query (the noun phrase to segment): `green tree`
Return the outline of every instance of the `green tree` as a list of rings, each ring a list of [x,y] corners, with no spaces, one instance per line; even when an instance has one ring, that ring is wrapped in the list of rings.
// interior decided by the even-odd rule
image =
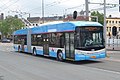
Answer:
[[[12,33],[16,30],[21,29],[24,25],[24,24],[21,20],[21,19],[14,17],[9,17],[4,20],[0,21],[0,31],[4,37],[5,36],[12,35]]]
[[[102,24],[104,24],[104,14],[97,12],[99,11],[95,11],[91,13],[91,16],[95,16],[99,17],[98,18],[98,22]],[[92,19],[92,21],[96,21],[96,18],[94,17]]]

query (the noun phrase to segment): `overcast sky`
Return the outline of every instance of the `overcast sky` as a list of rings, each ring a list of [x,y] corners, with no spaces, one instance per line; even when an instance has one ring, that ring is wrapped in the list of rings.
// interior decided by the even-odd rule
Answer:
[[[37,16],[41,17],[42,16],[41,11],[42,13],[41,3],[42,5],[42,0],[0,0],[0,11],[1,13],[5,13],[5,15],[9,15],[7,14],[13,15],[21,13],[19,12],[24,12],[32,14],[30,15],[32,16]],[[45,16],[52,16],[61,15],[73,13],[74,10],[75,12],[75,10],[79,12],[82,10],[85,10],[85,0],[44,0],[44,6]],[[120,8],[116,7],[114,8],[105,9],[107,10],[107,16],[110,15],[112,15],[114,17],[120,17],[120,12],[117,10]],[[104,7],[102,5],[94,4],[89,4],[89,10],[91,10],[100,8]],[[116,4],[120,3],[119,2],[119,0],[106,0],[107,3]],[[89,2],[94,3],[103,3],[104,0],[89,0]],[[102,13],[103,13],[103,10],[97,10]],[[20,13],[16,13],[12,11],[17,11]],[[29,16],[27,15],[23,15],[23,17]]]

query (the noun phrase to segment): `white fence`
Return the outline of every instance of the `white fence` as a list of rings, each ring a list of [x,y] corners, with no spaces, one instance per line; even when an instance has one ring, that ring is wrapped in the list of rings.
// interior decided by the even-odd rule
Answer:
[[[113,39],[109,39],[107,38],[106,44],[108,45],[112,45],[113,43]],[[114,44],[116,45],[120,45],[120,39],[114,39]]]

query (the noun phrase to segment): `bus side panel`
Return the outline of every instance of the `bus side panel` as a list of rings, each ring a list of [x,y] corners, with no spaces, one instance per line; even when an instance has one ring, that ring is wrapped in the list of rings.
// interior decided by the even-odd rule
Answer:
[[[37,53],[37,55],[43,55],[43,47],[39,46],[32,46],[31,53],[33,53],[33,48],[35,48]]]
[[[43,55],[43,50],[36,50],[38,55]]]
[[[57,53],[53,51],[50,51],[49,54],[49,56],[57,58],[55,57],[57,57]]]
[[[17,51],[19,50],[18,48],[20,47],[20,52],[21,51],[22,51],[21,45],[19,44],[14,44],[14,50]],[[28,52],[27,45],[24,45],[24,51],[22,52]]]
[[[54,57],[56,58],[57,56],[57,48],[50,48],[49,46],[49,56]]]
[[[49,48],[49,56],[57,58],[57,52],[59,49],[62,50],[63,55],[63,59],[65,59],[65,50],[61,48]]]
[[[18,45],[20,44],[14,44],[13,46],[15,51],[18,51]]]
[[[27,45],[24,45],[24,52],[28,52]]]

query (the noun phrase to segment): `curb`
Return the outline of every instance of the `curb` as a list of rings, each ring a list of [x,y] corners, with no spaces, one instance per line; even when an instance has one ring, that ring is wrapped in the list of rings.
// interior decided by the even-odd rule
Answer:
[[[120,50],[116,50],[110,49],[105,49],[108,51],[120,51]]]

